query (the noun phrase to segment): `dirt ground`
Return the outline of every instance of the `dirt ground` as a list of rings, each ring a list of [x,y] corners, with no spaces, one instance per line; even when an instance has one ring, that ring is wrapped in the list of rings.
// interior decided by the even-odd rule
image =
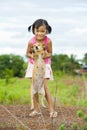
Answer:
[[[78,117],[77,112],[79,110],[83,110],[86,115],[87,113],[87,108],[71,107],[60,106],[56,106],[55,110],[58,112],[58,116],[55,118],[50,118],[49,116],[49,112],[48,108],[44,108],[40,107],[40,109],[42,113],[42,115],[41,116],[29,117],[29,113],[31,112],[30,107],[29,105],[12,105],[6,106],[0,105],[0,130],[59,130],[59,129],[60,126],[64,124],[66,128],[67,129],[60,129],[61,130],[75,130],[71,127],[73,127],[73,124],[78,123],[78,130],[83,130],[82,128],[87,122],[85,123],[81,117]],[[87,129],[83,129],[86,130],[87,130]]]

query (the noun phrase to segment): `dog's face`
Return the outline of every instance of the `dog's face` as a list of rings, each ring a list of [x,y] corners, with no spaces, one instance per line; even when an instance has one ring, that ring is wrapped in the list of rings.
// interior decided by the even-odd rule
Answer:
[[[31,49],[32,53],[36,54],[34,53],[40,53],[44,51],[46,47],[45,48],[45,44],[35,43],[37,44],[33,45]]]

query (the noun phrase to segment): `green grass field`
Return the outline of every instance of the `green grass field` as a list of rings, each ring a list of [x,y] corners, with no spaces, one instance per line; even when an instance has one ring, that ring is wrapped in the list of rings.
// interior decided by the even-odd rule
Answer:
[[[54,80],[52,81],[48,81],[48,85],[52,96],[54,100],[55,100],[57,104],[60,104],[68,106],[80,106],[87,107],[87,93],[85,91],[85,87],[87,87],[87,86],[85,86],[83,78],[78,76],[62,75],[64,76],[59,75],[61,76],[54,76]],[[0,79],[0,104],[30,104],[30,83],[29,79],[21,78],[13,78],[9,80],[8,84],[7,84],[5,79]]]

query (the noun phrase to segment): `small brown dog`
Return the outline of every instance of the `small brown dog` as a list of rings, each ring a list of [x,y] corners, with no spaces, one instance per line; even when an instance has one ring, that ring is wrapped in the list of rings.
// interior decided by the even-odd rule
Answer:
[[[34,47],[31,48],[32,54],[33,52],[34,62],[35,60],[34,66],[32,80],[32,90],[31,97],[32,95],[31,104],[31,109],[35,108],[34,107],[33,100],[33,96],[34,94],[38,94],[40,98],[40,100],[38,101],[40,101],[42,106],[45,107],[46,107],[44,103],[45,96],[44,85],[45,71],[45,66],[46,68],[44,61],[44,59],[42,57],[44,56],[45,50],[45,44],[42,44],[38,43],[32,46]]]

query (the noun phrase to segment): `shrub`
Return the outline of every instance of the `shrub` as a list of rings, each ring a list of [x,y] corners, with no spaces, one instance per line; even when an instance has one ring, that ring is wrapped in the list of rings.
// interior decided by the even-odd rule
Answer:
[[[82,130],[87,130],[87,125],[83,125],[82,128]]]
[[[73,130],[78,130],[78,124],[76,123],[75,122],[72,126]]]
[[[77,114],[79,117],[83,117],[84,116],[84,112],[82,110],[78,110],[77,113]]]
[[[85,113],[83,118],[86,123],[87,121],[87,113],[86,115]]]
[[[64,124],[63,124],[59,126],[58,130],[66,130],[66,128]]]

